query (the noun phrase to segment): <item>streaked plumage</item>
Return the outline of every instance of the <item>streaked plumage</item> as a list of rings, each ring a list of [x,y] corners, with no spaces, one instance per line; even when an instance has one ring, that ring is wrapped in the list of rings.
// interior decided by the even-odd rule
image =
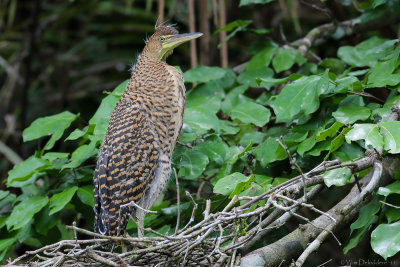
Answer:
[[[165,62],[166,57],[171,53],[173,48],[187,40],[199,37],[202,34],[186,35],[179,35],[176,29],[166,26],[158,26],[156,31],[149,39],[134,69],[132,76],[124,93],[118,102],[112,114],[103,144],[98,156],[97,166],[94,174],[95,232],[106,235],[123,235],[131,214],[138,220],[139,234],[143,228],[144,212],[132,206],[122,209],[120,215],[120,207],[133,201],[145,209],[149,209],[165,187],[170,174],[171,156],[173,150],[182,125],[185,101],[185,89],[182,76],[176,69]]]

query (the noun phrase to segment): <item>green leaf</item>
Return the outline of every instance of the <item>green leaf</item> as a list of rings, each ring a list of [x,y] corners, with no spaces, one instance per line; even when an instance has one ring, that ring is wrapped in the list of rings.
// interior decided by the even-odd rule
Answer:
[[[297,151],[301,157],[302,156],[303,156],[305,152],[306,152],[312,149],[316,143],[316,138],[314,135],[306,139],[298,145]]]
[[[97,110],[93,116],[89,121],[89,125],[93,125],[95,126],[93,134],[101,136],[98,138],[103,139],[111,116],[113,111],[120,96],[125,89],[128,84],[129,80],[126,80],[119,85],[114,89],[112,93],[107,96],[102,100],[100,105]]]
[[[7,252],[17,240],[17,238],[15,235],[14,237],[2,239],[0,241],[0,252],[2,252],[2,254],[0,256],[0,261],[3,261],[3,259],[5,255]]]
[[[350,128],[343,128],[341,132],[332,140],[329,152],[324,159],[325,160],[327,160],[330,154],[335,151],[339,149],[343,144],[345,141],[345,134],[349,132],[350,130]]]
[[[230,195],[235,189],[238,184],[242,182],[242,183],[246,183],[252,177],[247,177],[241,173],[235,172],[218,180],[214,187],[214,193],[216,193],[226,195]]]
[[[269,163],[287,158],[287,155],[284,150],[281,146],[276,140],[276,138],[273,138],[269,137],[261,144],[254,149],[254,156],[255,154],[257,161],[258,159],[261,163],[262,167],[266,167],[268,163]]]
[[[228,147],[227,146],[223,141],[219,139],[220,140],[208,140],[199,144],[195,147],[195,150],[199,151],[202,153],[207,155],[209,159],[209,161],[214,162],[221,165],[225,162],[227,154]]]
[[[370,117],[371,113],[370,109],[366,107],[356,106],[340,106],[337,111],[333,112],[332,114],[333,116],[337,121],[347,125],[349,124],[353,124],[355,122],[359,120],[366,120]]]
[[[390,122],[385,122],[381,124],[380,125],[380,132],[383,137],[384,145],[384,149],[390,153],[395,154],[400,153],[400,122],[398,121],[388,121]]]
[[[273,77],[274,73],[272,69],[267,67],[263,67],[263,68],[250,69],[243,72],[238,76],[237,81],[241,84],[247,85],[251,87],[260,88],[265,88],[269,89],[270,88],[272,84],[269,82],[264,82],[261,80],[265,79],[269,79]]]
[[[365,85],[360,82],[356,77],[352,76],[344,76],[346,77],[339,78],[335,80],[336,86],[336,87],[334,90],[335,93],[345,93],[348,91],[362,91],[365,87]]]
[[[163,214],[176,217],[178,213],[178,209],[177,205],[172,205],[166,208],[162,208],[161,211]],[[183,212],[184,212],[190,208],[191,204],[190,202],[184,202],[186,203],[181,203],[180,207],[180,211]]]
[[[213,80],[217,80],[222,78],[227,74],[227,70],[222,68],[217,67],[199,66],[197,67],[189,70],[184,73],[183,76],[185,82],[194,82],[205,83]]]
[[[186,98],[186,108],[205,110],[207,112],[216,114],[220,109],[223,89],[213,82],[201,85],[191,90],[190,90]],[[207,108],[205,108],[204,103],[208,103]]]
[[[4,199],[6,196],[10,194],[10,192],[9,191],[1,190],[0,191],[0,200]]]
[[[269,120],[271,115],[270,110],[265,107],[259,104],[251,102],[247,102],[247,103],[240,104],[233,108],[231,111],[230,115],[232,119],[238,119],[243,122],[246,123],[252,123],[260,127],[264,126]]]
[[[268,67],[277,48],[274,46],[270,46],[257,53],[256,55],[252,57],[248,64],[246,68],[248,70],[263,68]]]
[[[67,159],[69,157],[69,153],[57,152],[49,152],[45,154],[42,157],[42,159],[49,160],[49,161],[53,161],[57,159]]]
[[[328,69],[336,74],[340,74],[344,72],[345,68],[344,63],[340,60],[336,58],[326,58],[320,63],[318,64],[322,67]]]
[[[76,186],[69,188],[59,193],[53,195],[50,200],[50,210],[49,215],[51,215],[59,211],[64,208],[64,206],[68,204],[77,190],[78,190],[78,187]]]
[[[30,179],[34,174],[38,174],[41,171],[51,166],[52,166],[51,162],[38,158],[34,156],[32,156],[27,159],[21,163],[18,164],[13,167],[13,169],[8,172],[7,185],[9,187],[11,187],[16,186],[16,182],[26,181]],[[33,180],[32,183],[34,182]]]
[[[322,151],[325,151],[330,150],[331,144],[332,143],[328,140],[324,140],[326,141],[319,142],[311,149],[313,150],[308,151],[307,154],[313,156],[320,156]]]
[[[349,144],[351,142],[349,141],[365,140],[365,144],[367,148],[371,146],[376,149],[379,150],[383,147],[384,143],[383,136],[379,133],[379,129],[378,125],[374,124],[354,124],[352,129],[346,134],[346,140]]]
[[[276,98],[273,104],[273,108],[275,112],[277,122],[293,122],[297,115],[303,114],[307,115],[313,113],[318,109],[320,104],[319,99],[319,95],[329,91],[329,79],[325,76],[319,76],[311,75],[313,76],[303,77],[285,86],[281,92]]]
[[[248,86],[246,85],[241,85],[232,89],[226,96],[224,100],[221,105],[221,109],[225,114],[229,114],[233,107],[239,104],[240,98],[239,100],[239,95],[242,95],[248,88]]]
[[[239,147],[232,146],[234,147],[230,147],[231,149],[231,156],[228,161],[227,163],[230,165],[232,165],[235,163],[243,156],[252,149],[253,144],[251,143],[249,143],[244,149],[240,149]]]
[[[33,196],[35,197],[30,197],[24,200],[14,207],[12,212],[6,221],[7,229],[8,231],[13,230],[20,229],[31,221],[33,215],[40,211],[43,207],[47,205],[48,201],[48,198],[43,196]]]
[[[381,206],[378,197],[375,197],[373,200],[366,205],[361,208],[357,220],[353,223],[352,223],[350,227],[352,233],[355,229],[359,229],[367,225],[368,223],[380,209]]]
[[[276,0],[241,0],[239,6],[239,7],[252,4],[264,4],[269,3],[274,1]]]
[[[243,134],[240,138],[240,145],[245,146],[246,146],[250,143],[254,144],[258,144],[262,143],[262,142],[266,136],[265,133],[256,131],[252,131],[254,132],[250,132]]]
[[[64,132],[70,125],[79,115],[76,115],[68,111],[64,111],[64,112],[54,115],[40,118],[31,123],[31,125],[23,131],[23,138],[24,142],[32,140],[37,139],[43,136],[47,136],[51,135],[51,137],[45,145],[44,150],[48,150],[52,148],[57,140],[59,140]]]
[[[368,88],[375,87],[379,87],[392,86],[396,85],[400,83],[400,73],[393,74],[396,68],[400,52],[400,47],[397,47],[392,54],[389,60],[381,61],[376,64],[374,68],[372,68],[370,73],[368,77]]]
[[[193,179],[198,177],[202,174],[209,162],[208,156],[205,154],[199,151],[187,149],[181,155],[180,162],[176,165],[179,167],[179,171],[178,175],[179,177],[183,177],[187,179]]]
[[[290,69],[294,64],[296,62],[296,58],[300,56],[300,52],[298,50],[292,49],[287,49],[279,48],[277,53],[272,62],[273,67],[274,67],[276,73],[280,73],[282,71]]]
[[[335,169],[325,172],[323,177],[324,179],[325,184],[329,187],[332,185],[338,186],[342,186],[347,184],[351,182],[351,180],[352,174],[350,169],[346,167],[342,168]]]
[[[92,185],[88,185],[86,186],[81,187],[77,190],[77,194],[79,198],[83,203],[92,207],[94,207],[93,191],[93,187]]]
[[[75,140],[81,137],[86,134],[86,131],[83,131],[79,129],[75,129],[64,141],[73,140]]]
[[[332,137],[336,135],[338,130],[344,125],[343,123],[336,121],[333,125],[318,134],[316,138],[316,141],[319,142],[326,140],[328,137]]]
[[[187,108],[185,111],[184,119],[184,123],[189,126],[192,130],[200,135],[202,135],[208,132],[209,130],[214,129],[219,129],[220,127],[220,122],[216,115],[214,113],[210,112],[204,107],[205,108]]]
[[[349,250],[350,250],[358,245],[361,240],[365,235],[370,228],[372,224],[376,223],[378,220],[378,216],[372,216],[366,223],[364,226],[359,229],[357,229],[355,235],[354,233],[348,243],[343,249],[344,254],[347,254]]]
[[[380,195],[387,196],[394,193],[396,194],[400,194],[400,181],[397,181],[393,183],[389,185],[388,185],[385,187],[381,187],[379,188],[377,193]]]
[[[390,40],[382,39],[378,37],[374,36],[362,42],[355,47],[347,46],[340,47],[338,51],[338,57],[343,60],[347,64],[358,67],[362,67],[367,66],[374,67],[378,60],[385,57],[394,49],[395,43],[399,40]]]
[[[255,175],[250,175],[246,181],[242,182],[238,182],[236,185],[236,186],[232,192],[229,196],[229,198],[233,198],[235,195],[239,195],[240,194],[244,191],[248,189],[250,186],[256,179]]]
[[[371,7],[373,8],[377,8],[376,7],[381,5],[387,3],[387,0],[373,0],[372,3]]]
[[[239,27],[244,27],[252,23],[252,21],[250,20],[239,20],[241,19],[234,21],[226,25],[225,27],[221,28],[214,32],[214,34],[224,31],[229,32]]]
[[[378,254],[382,256],[385,260],[390,257],[396,254],[400,249],[400,222],[389,224],[381,224],[372,232],[371,237],[371,245],[373,250]]]
[[[85,161],[91,157],[97,154],[98,150],[96,147],[97,143],[95,139],[88,144],[82,145],[79,147],[72,153],[70,161],[68,164],[63,165],[62,170],[68,168],[72,169],[76,168],[82,164]]]

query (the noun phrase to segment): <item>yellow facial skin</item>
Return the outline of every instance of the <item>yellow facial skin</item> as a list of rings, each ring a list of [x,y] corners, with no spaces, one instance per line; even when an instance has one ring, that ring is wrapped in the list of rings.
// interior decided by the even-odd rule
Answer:
[[[171,53],[172,53],[172,50],[181,44],[199,37],[203,35],[202,33],[185,33],[187,34],[166,35],[160,37],[161,46],[162,46],[159,56],[159,60],[165,60],[167,56]]]

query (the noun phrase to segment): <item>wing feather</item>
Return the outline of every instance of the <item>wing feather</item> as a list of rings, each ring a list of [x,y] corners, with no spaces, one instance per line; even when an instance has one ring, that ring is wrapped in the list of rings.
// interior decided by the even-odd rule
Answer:
[[[95,225],[95,231],[99,233],[110,235],[116,235],[119,227],[119,235],[123,234],[133,208],[125,208],[120,211],[121,205],[130,203],[131,201],[138,202],[148,188],[153,179],[158,160],[160,154],[158,140],[148,113],[144,107],[138,102],[125,98],[121,98],[116,107],[111,117],[102,149],[100,150],[94,177],[95,214],[96,212]]]

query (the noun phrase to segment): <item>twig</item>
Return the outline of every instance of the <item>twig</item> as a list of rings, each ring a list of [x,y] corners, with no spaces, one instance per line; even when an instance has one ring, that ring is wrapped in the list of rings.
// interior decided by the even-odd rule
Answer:
[[[178,178],[177,173],[175,168],[173,168],[176,182],[177,198],[177,219],[175,231],[174,235],[176,235],[178,233],[180,221],[180,190]]]
[[[92,249],[89,249],[87,253],[89,257],[95,260],[108,266],[112,266],[116,267],[119,265],[101,256],[96,254]]]
[[[278,139],[275,140],[280,144],[287,154],[291,164],[296,167],[296,168],[299,172],[303,183],[303,196],[305,201],[307,201],[306,186],[306,178],[303,172],[300,167],[293,158],[290,153],[283,139],[283,136],[280,136],[280,140]]]
[[[2,153],[9,161],[15,165],[21,163],[23,160],[20,156],[9,147],[6,144],[0,140],[0,153]]]
[[[398,206],[382,201],[379,202],[390,207],[397,208],[395,209],[400,209],[400,206]]]

